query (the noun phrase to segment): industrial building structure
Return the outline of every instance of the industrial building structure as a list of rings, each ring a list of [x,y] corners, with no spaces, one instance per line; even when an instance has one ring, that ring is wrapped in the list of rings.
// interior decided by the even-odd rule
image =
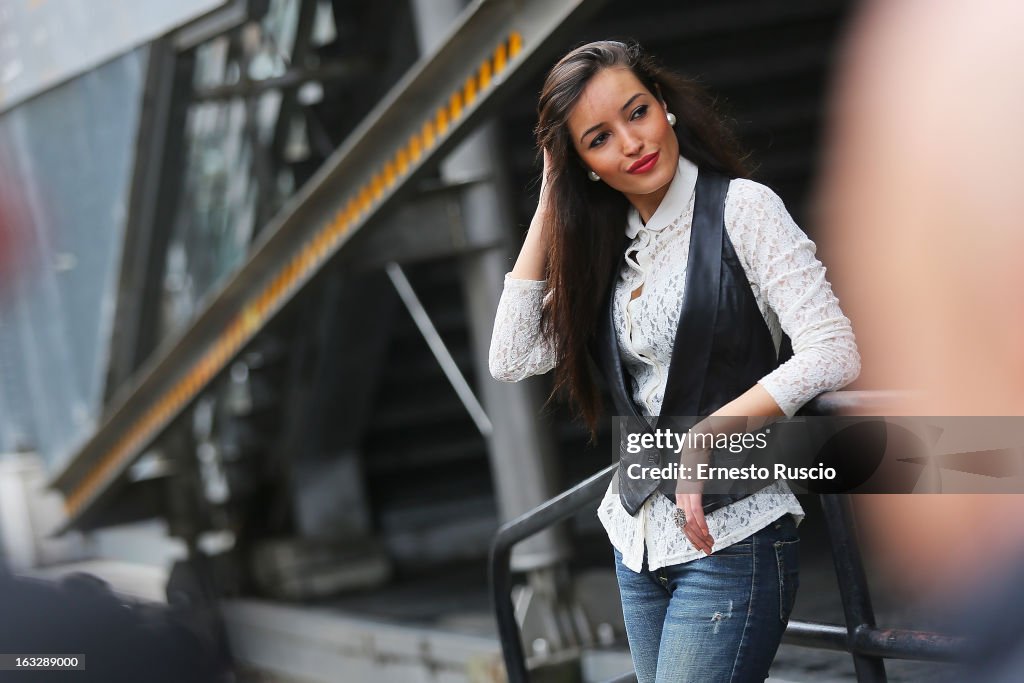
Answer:
[[[141,528],[160,537],[145,551],[177,558],[165,577],[169,594],[218,609],[240,668],[274,680],[501,680],[501,657],[485,586],[487,548],[498,527],[609,464],[608,432],[595,447],[561,404],[545,407],[550,377],[503,385],[487,373],[487,352],[498,296],[535,206],[539,168],[531,134],[541,77],[553,60],[581,41],[634,38],[665,63],[699,79],[717,95],[752,155],[758,179],[776,189],[811,236],[815,227],[808,207],[825,110],[829,71],[849,3],[814,0],[700,2],[563,0],[405,0],[202,0],[124,3],[19,2],[0,7],[0,212],[12,230],[0,293],[0,477],[0,557],[20,570],[75,561],[116,545],[116,529]],[[608,545],[594,514],[580,515],[515,547],[517,613],[534,670],[575,668],[592,681],[622,665],[624,640]],[[60,505],[29,500],[44,482],[60,492]]]

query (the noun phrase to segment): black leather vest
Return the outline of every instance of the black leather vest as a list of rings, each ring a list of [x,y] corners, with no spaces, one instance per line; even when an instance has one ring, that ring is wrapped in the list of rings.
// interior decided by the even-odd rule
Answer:
[[[792,354],[789,340],[785,338],[778,354],[743,269],[724,227],[725,200],[730,178],[708,169],[698,170],[684,294],[662,405],[662,416],[705,417],[742,394]],[[612,314],[614,289],[619,276],[615,273],[604,296],[605,303],[591,348],[591,355],[603,375],[613,401],[615,415],[630,416],[650,431],[659,427],[660,415],[651,426],[632,400],[632,382],[625,375]],[[657,452],[630,454],[619,446],[618,490],[623,507],[634,516],[648,497],[659,488],[660,480],[626,477],[626,468],[635,462],[645,468],[665,466]],[[703,508],[707,514],[750,494],[704,493]],[[622,254],[631,241],[624,234]],[[674,496],[665,493],[675,504]]]

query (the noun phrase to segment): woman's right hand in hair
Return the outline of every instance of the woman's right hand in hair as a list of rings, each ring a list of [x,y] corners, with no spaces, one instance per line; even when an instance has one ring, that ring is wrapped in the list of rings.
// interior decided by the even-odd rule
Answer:
[[[548,181],[551,165],[549,151],[545,147],[543,150],[543,166],[541,180],[540,201],[542,202],[546,199],[548,186]]]
[[[549,232],[550,200],[548,183],[551,164],[549,153],[546,147],[543,151],[543,166],[538,204],[521,251],[511,274],[513,278],[533,280],[542,280],[546,278],[547,262],[547,256],[549,249]]]
[[[552,164],[549,152],[545,147],[543,151],[543,166],[541,178],[541,185],[535,217],[529,228],[542,234],[545,247],[545,255],[547,252],[548,238],[550,234],[550,218],[552,213],[551,198],[551,170]]]

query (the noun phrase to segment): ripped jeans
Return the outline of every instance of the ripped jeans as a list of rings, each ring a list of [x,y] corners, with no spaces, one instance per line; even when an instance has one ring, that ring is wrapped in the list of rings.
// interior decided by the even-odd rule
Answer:
[[[745,683],[765,680],[787,624],[798,586],[798,534],[792,517],[787,514],[743,540],[700,559],[649,571],[645,552],[641,573],[634,572],[623,565],[621,552],[615,550],[616,571],[632,658],[639,683]]]

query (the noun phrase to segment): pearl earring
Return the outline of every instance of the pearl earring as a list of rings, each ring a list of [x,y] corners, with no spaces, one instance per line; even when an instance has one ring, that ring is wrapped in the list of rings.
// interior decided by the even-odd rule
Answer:
[[[670,126],[674,127],[675,126],[677,122],[677,118],[673,113],[669,112],[668,114],[667,112],[667,119],[670,125]]]
[[[600,176],[592,170],[588,172],[588,176],[591,181],[595,181],[595,182],[600,180]]]

